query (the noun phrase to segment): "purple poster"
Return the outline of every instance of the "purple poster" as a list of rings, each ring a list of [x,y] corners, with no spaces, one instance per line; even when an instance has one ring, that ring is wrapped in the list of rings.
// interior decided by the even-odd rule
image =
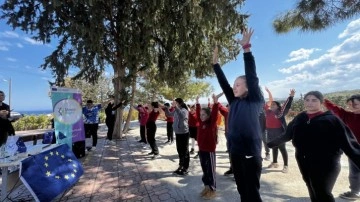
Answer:
[[[51,98],[52,98],[54,118],[55,134],[57,139],[57,143],[64,143],[68,144],[71,149],[72,147],[72,143],[78,141],[85,140],[83,119],[82,116],[82,103],[81,92],[77,89],[66,88],[56,87],[52,87]]]

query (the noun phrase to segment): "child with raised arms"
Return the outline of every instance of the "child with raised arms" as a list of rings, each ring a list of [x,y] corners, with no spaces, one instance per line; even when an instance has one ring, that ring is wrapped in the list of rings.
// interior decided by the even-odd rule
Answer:
[[[197,97],[196,102],[196,114],[199,122],[197,138],[199,150],[199,154],[200,162],[202,169],[203,173],[202,180],[205,186],[200,195],[205,199],[211,199],[215,198],[216,194],[216,153],[215,153],[217,142],[217,122],[219,109],[219,105],[218,101],[217,96],[213,94],[213,101],[214,103],[212,109],[208,108],[201,108],[199,101],[199,97]]]

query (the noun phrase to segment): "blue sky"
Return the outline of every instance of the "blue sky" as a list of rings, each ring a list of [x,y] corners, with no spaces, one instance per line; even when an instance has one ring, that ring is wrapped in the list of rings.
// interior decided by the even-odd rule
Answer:
[[[270,0],[266,1],[247,1],[241,10],[250,14],[249,27],[254,28],[255,32],[252,39],[252,50],[255,57],[261,87],[267,86],[272,92],[274,97],[287,97],[290,89],[295,87],[297,95],[312,90],[318,90],[324,93],[345,90],[359,89],[360,79],[360,18],[352,18],[320,32],[300,32],[296,30],[286,34],[276,34],[272,27],[272,22],[276,15],[292,7],[293,1]],[[12,30],[4,21],[0,21],[0,89],[7,94],[5,102],[8,102],[9,77],[12,81],[11,104],[14,111],[23,111],[52,109],[51,101],[48,96],[49,88],[48,81],[53,79],[50,70],[43,71],[39,68],[46,56],[50,55],[55,48],[57,44],[44,45],[31,39],[30,35],[18,30]],[[235,60],[223,65],[223,69],[231,85],[237,76],[244,74],[242,52]],[[207,80],[212,83],[216,93],[221,92],[215,77]],[[203,101],[208,100],[204,97]],[[221,101],[225,101],[223,97]]]

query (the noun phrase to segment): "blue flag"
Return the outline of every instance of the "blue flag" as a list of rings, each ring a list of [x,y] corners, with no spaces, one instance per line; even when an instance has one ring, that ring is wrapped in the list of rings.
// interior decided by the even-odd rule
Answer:
[[[82,166],[73,153],[69,148],[67,144],[64,144],[57,147],[41,153],[30,157],[26,159],[21,162],[20,171],[20,177],[25,186],[26,186],[35,199],[37,201],[46,202],[50,201],[76,183],[84,172]]]

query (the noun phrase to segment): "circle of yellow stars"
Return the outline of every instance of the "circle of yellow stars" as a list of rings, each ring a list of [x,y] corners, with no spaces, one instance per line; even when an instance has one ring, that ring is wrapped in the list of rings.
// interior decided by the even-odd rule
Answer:
[[[78,167],[76,163],[72,163],[72,168],[73,166],[72,172],[68,174],[62,176],[58,175],[54,175],[54,178],[59,180],[62,179],[69,180],[71,178],[75,178],[76,174],[78,171]],[[63,159],[67,158],[64,156],[66,155],[61,154],[57,151],[55,151],[55,154],[52,150],[50,153],[49,151],[49,155],[44,156],[45,163],[44,164],[45,168],[49,168],[48,160],[52,157],[59,157]],[[53,174],[52,175],[51,171],[47,170],[46,172],[46,176],[49,177],[51,177]],[[73,160],[69,158],[69,159],[66,160],[71,163]]]

